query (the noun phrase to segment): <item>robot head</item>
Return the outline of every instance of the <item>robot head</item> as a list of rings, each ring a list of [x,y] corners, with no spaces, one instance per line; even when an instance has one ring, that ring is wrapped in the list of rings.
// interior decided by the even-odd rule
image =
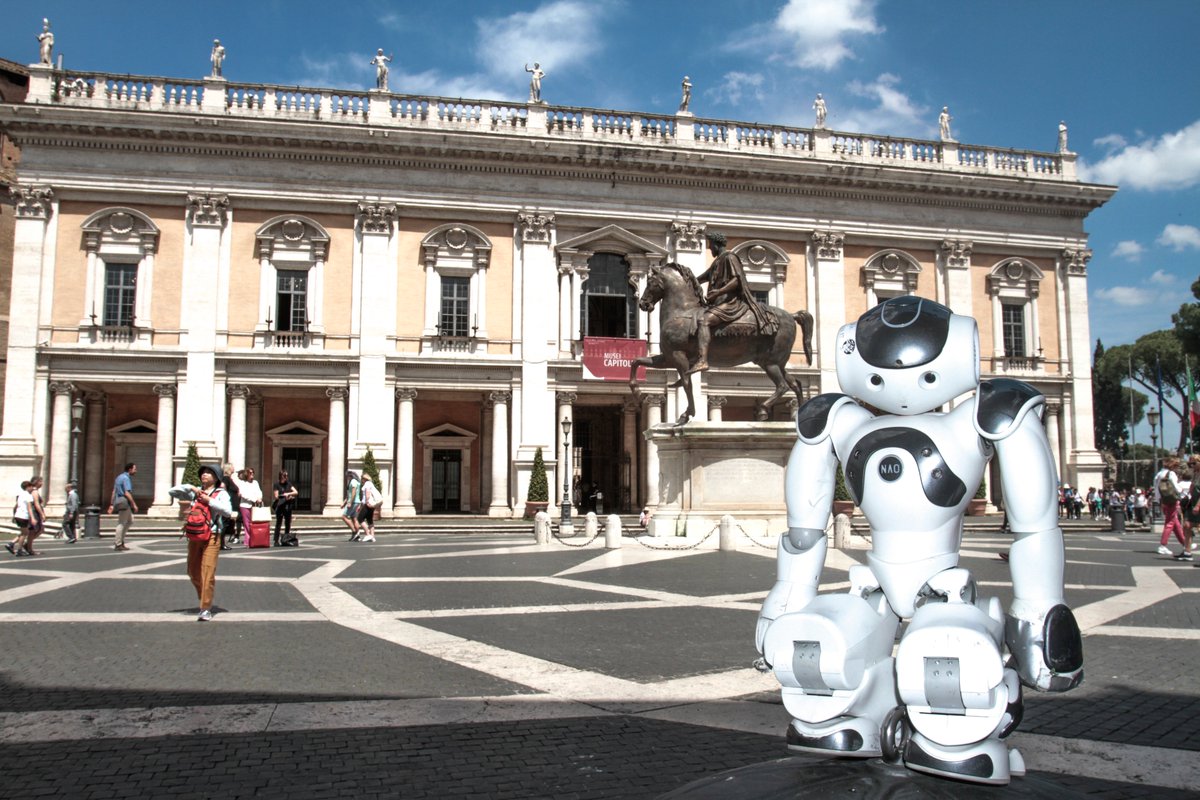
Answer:
[[[843,326],[838,333],[836,359],[838,379],[843,391],[887,413],[906,415],[925,413],[976,387],[979,381],[978,332],[974,318],[955,314],[950,309],[935,302],[914,296],[905,296],[888,300],[865,312],[856,322]]]

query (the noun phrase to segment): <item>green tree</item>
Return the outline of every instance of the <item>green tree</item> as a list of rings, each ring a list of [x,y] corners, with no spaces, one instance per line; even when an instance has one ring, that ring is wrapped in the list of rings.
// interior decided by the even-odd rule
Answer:
[[[844,475],[840,463],[836,467],[835,480],[834,501],[852,501],[853,499],[845,483]]]
[[[1194,358],[1200,357],[1200,303],[1184,303],[1180,308],[1178,313],[1171,315],[1175,333],[1186,353]],[[1200,301],[1200,278],[1191,285],[1192,295]]]
[[[1174,330],[1161,330],[1144,335],[1131,345],[1120,345],[1105,351],[1099,369],[1103,374],[1127,377],[1132,366],[1132,384],[1146,390],[1149,397],[1134,395],[1136,412],[1135,422],[1141,419],[1147,403],[1157,404],[1157,376],[1161,365],[1164,412],[1172,412],[1180,418],[1180,431],[1176,447],[1182,448],[1186,442],[1186,425],[1181,416],[1185,413],[1187,392],[1185,350]],[[1166,447],[1167,438],[1164,424],[1161,440]],[[1129,404],[1129,394],[1123,396],[1124,406]]]
[[[188,446],[182,479],[182,483],[194,486],[198,486],[200,482],[199,476],[200,460],[195,442],[188,442]]]
[[[368,447],[363,459],[362,472],[370,477],[376,488],[382,495],[381,481],[375,457],[372,450]]]
[[[1119,449],[1119,439],[1127,436],[1126,421],[1129,415],[1129,408],[1119,375],[1115,375],[1110,371],[1104,371],[1099,368],[1103,361],[1105,350],[1101,341],[1097,339],[1093,360],[1093,418],[1095,439],[1098,449],[1115,452]]]
[[[548,502],[549,494],[547,475],[541,448],[539,446],[536,451],[530,478],[530,482],[527,497],[527,502]]]

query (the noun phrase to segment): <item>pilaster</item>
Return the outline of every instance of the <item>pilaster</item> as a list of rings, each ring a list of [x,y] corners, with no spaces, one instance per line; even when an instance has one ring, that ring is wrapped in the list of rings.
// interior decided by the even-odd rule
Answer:
[[[397,260],[395,232],[399,214],[397,205],[384,203],[359,203],[357,213],[358,244],[360,249],[359,274],[354,290],[360,301],[358,387],[351,399],[354,405],[350,426],[351,460],[357,461],[363,458],[368,448],[372,450],[380,469],[381,492],[387,494],[393,471],[392,437],[394,433],[395,407],[394,387],[390,386],[387,379],[386,358],[395,348],[390,338],[396,330]]]
[[[951,239],[945,239],[939,244],[944,292],[944,299],[938,299],[956,313],[973,317],[970,268],[973,245],[971,241]]]
[[[1092,251],[1081,246],[1064,248],[1059,257],[1059,274],[1064,286],[1064,296],[1067,316],[1069,373],[1071,381],[1073,404],[1072,413],[1063,417],[1064,423],[1069,425],[1072,444],[1071,460],[1075,471],[1073,485],[1086,486],[1102,486],[1104,462],[1094,443],[1091,367],[1091,344],[1088,313],[1087,280],[1087,265],[1092,256]]]
[[[843,250],[845,236],[838,231],[812,231],[808,256],[811,261],[816,287],[817,338],[815,350],[818,355],[817,365],[819,369],[821,392],[835,392],[840,390],[836,372],[836,362],[834,350],[839,329],[846,321],[845,288],[845,276]]]
[[[544,313],[544,301],[548,287],[555,286],[556,273],[553,248],[555,240],[555,218],[553,214],[536,211],[522,211],[517,214],[516,228],[520,244],[520,263],[516,267],[521,273],[521,311],[519,323],[515,327],[521,332],[522,346],[521,373],[521,390],[518,405],[514,410],[514,426],[519,442],[516,455],[518,502],[522,501],[536,449],[542,447],[544,459],[550,455],[556,441],[554,395],[549,391],[548,361],[552,354],[548,343],[555,338],[552,315]]]

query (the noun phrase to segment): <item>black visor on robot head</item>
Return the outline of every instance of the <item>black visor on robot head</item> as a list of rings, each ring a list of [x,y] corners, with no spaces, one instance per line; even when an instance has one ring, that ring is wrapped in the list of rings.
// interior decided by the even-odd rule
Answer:
[[[949,308],[930,300],[913,296],[904,296],[887,300],[864,313],[857,321],[855,335],[858,352],[865,362],[880,369],[901,369],[924,365],[936,359],[946,346],[952,313]]]

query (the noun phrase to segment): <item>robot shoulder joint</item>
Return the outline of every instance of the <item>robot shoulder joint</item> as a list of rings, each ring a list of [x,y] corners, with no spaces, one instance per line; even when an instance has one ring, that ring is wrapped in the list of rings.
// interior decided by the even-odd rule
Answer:
[[[817,444],[829,436],[833,419],[838,409],[846,405],[857,405],[851,396],[839,393],[825,393],[811,399],[798,410],[796,417],[796,424],[799,438],[807,444]]]
[[[1015,431],[1029,412],[1045,404],[1045,397],[1030,385],[1013,379],[999,378],[981,382],[975,398],[975,409],[974,424],[977,431],[983,438],[993,441],[1004,439]]]

